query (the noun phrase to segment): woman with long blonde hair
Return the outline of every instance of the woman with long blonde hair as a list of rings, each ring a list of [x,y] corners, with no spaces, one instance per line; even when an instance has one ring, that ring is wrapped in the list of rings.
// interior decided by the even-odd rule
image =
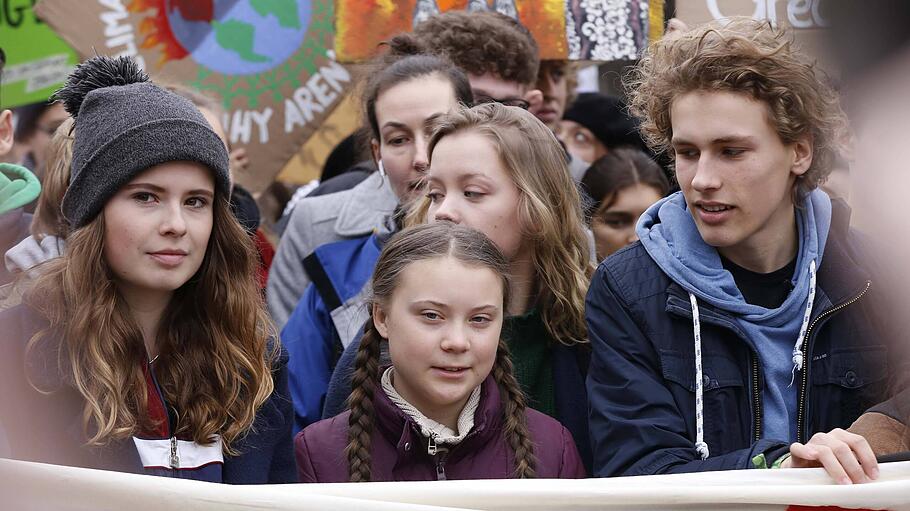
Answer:
[[[228,156],[224,145],[201,114],[190,102],[157,86],[129,58],[96,57],[77,67],[58,96],[75,120],[71,179],[61,206],[69,230],[64,254],[39,266],[37,279],[25,290],[24,304],[2,313],[0,426],[10,440],[11,458],[228,483],[294,482],[290,432],[292,418],[285,365],[255,283],[256,257],[252,244],[229,210]]]
[[[584,383],[590,354],[584,318],[584,301],[589,279],[593,270],[578,191],[568,171],[565,154],[552,132],[531,114],[519,108],[488,104],[460,109],[437,119],[428,147],[430,161],[424,198],[413,206],[406,220],[406,225],[444,221],[472,227],[489,236],[509,262],[511,300],[503,330],[518,381],[529,398],[528,406],[558,419],[571,432],[586,465],[590,460]],[[329,391],[329,400],[351,393],[345,388],[356,347],[348,347],[336,370]],[[330,400],[326,406],[326,416],[337,409]]]

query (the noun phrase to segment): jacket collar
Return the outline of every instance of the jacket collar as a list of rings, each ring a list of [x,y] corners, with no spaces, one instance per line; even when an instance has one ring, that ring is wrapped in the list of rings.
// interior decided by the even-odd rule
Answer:
[[[352,189],[346,201],[342,202],[335,224],[336,233],[345,237],[360,236],[382,226],[385,217],[394,211],[398,201],[387,179],[375,171],[364,180]]]
[[[383,435],[389,443],[396,446],[399,463],[418,457],[427,457],[427,439],[420,433],[420,429],[413,419],[396,406],[380,388],[377,381],[373,400],[375,411],[374,423],[379,433]],[[450,448],[449,461],[455,461],[495,438],[500,432],[502,421],[502,405],[498,385],[490,374],[481,384],[480,402],[475,413],[473,430],[459,444]]]

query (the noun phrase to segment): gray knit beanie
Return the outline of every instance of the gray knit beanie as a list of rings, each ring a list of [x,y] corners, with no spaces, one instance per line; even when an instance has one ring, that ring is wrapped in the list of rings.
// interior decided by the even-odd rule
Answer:
[[[96,56],[79,65],[69,77],[64,87],[55,94],[54,99],[62,101],[66,109],[76,121],[70,184],[64,196],[62,210],[72,229],[82,227],[96,217],[106,203],[120,188],[145,169],[168,162],[179,161],[197,162],[212,170],[217,191],[227,198],[230,194],[228,171],[228,155],[224,144],[211,128],[201,113],[189,100],[167,91],[150,82],[149,78],[133,60],[127,57]]]

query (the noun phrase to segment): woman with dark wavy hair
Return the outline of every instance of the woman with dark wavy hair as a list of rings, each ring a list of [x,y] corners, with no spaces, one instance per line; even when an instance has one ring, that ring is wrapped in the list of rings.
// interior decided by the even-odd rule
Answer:
[[[56,96],[75,119],[71,180],[61,208],[70,230],[64,254],[37,267],[41,275],[24,290],[24,304],[1,315],[2,335],[0,416],[14,459],[232,483],[266,483],[295,481],[291,444],[291,412],[285,364],[255,283],[256,254],[250,240],[229,210],[228,156],[224,144],[191,102],[157,86],[129,58],[96,57],[79,66]]]

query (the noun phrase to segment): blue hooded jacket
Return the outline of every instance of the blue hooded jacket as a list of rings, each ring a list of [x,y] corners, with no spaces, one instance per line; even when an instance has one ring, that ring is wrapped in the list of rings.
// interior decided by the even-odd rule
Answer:
[[[797,387],[792,384],[795,372],[803,363],[798,357],[814,299],[816,267],[820,266],[831,222],[831,201],[823,191],[816,189],[805,199],[804,208],[796,209],[799,246],[795,273],[792,278],[793,289],[778,309],[769,309],[746,302],[731,273],[724,268],[717,250],[703,240],[689,211],[682,193],[678,192],[651,206],[640,218],[636,230],[644,248],[665,274],[696,299],[689,299],[694,305],[699,300],[731,314],[758,356],[766,378],[763,399],[764,426],[762,438],[795,442],[796,430]]]

